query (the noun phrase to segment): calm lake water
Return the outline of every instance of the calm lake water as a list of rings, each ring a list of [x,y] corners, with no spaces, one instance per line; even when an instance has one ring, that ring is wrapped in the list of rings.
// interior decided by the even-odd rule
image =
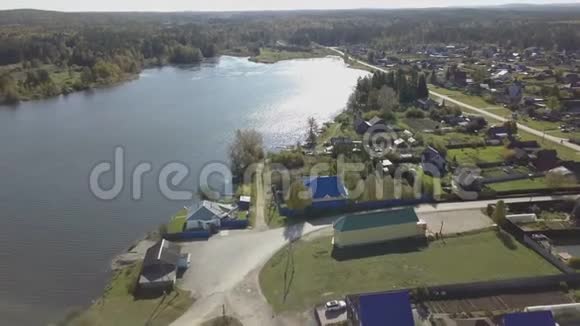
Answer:
[[[156,172],[165,164],[175,160],[190,166],[191,174],[180,189],[195,189],[195,179],[202,166],[208,162],[225,160],[227,146],[237,128],[254,128],[263,133],[267,146],[271,148],[294,143],[303,136],[307,118],[313,116],[320,121],[327,121],[343,109],[356,80],[367,72],[350,69],[338,58],[287,61],[272,65],[255,64],[241,58],[223,57],[218,61],[187,69],[169,68],[146,70],[137,80],[115,87],[41,101],[23,103],[14,108],[0,107],[0,314],[1,325],[43,325],[61,318],[66,311],[87,304],[101,293],[109,274],[110,260],[143,235],[165,221],[186,203],[166,200],[156,188]],[[116,200],[102,201],[90,194],[88,183],[90,170],[99,162],[113,160],[115,146],[124,146],[126,165],[125,180],[129,180],[131,168],[141,162],[151,162],[154,170],[144,177],[143,199],[133,201],[127,186]]]

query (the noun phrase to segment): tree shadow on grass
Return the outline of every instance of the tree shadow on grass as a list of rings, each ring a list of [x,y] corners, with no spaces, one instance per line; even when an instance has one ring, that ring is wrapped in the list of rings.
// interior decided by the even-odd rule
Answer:
[[[497,230],[495,234],[496,236],[508,250],[515,250],[517,249],[517,245],[514,238],[511,235],[504,231],[500,230]]]
[[[342,261],[387,255],[388,254],[403,253],[416,252],[428,247],[428,240],[424,238],[422,239],[413,239],[395,240],[383,243],[364,245],[342,248],[334,247],[331,256],[338,261]]]

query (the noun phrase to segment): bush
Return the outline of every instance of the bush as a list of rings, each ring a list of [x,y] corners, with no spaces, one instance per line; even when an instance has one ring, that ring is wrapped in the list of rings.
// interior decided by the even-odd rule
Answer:
[[[294,151],[282,151],[278,153],[271,153],[270,156],[271,162],[276,164],[280,164],[289,169],[295,169],[300,168],[304,166],[304,158],[301,152]]]
[[[405,115],[408,118],[414,118],[421,119],[425,117],[425,115],[424,111],[417,109],[414,108],[407,111]]]
[[[495,205],[491,204],[488,204],[486,210],[486,212],[487,216],[492,217],[493,214],[495,209]]]
[[[568,265],[573,268],[576,269],[580,269],[580,258],[578,257],[573,257],[568,261]]]

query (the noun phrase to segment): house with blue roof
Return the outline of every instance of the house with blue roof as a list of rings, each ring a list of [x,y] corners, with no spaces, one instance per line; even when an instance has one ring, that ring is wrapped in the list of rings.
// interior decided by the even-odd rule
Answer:
[[[556,321],[555,321],[551,311],[535,311],[533,312],[524,312],[512,313],[504,315],[502,321],[502,326],[556,326]]]
[[[387,325],[406,326],[415,326],[411,302],[410,301],[410,295],[408,291],[394,291],[390,292],[371,294],[353,295],[346,298],[348,310],[347,309],[348,318],[353,325],[368,326],[383,326]]]
[[[312,203],[311,207],[322,209],[328,208],[330,209],[344,207],[348,201],[348,191],[344,185],[340,177],[336,176],[319,176],[317,177],[308,177],[304,178],[304,185],[310,192],[312,196]]]

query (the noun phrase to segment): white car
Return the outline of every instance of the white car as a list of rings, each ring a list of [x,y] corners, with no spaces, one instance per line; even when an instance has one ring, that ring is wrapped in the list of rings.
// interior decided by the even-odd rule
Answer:
[[[327,311],[338,311],[342,310],[346,308],[346,302],[342,300],[331,300],[333,301],[326,302],[325,307]]]

